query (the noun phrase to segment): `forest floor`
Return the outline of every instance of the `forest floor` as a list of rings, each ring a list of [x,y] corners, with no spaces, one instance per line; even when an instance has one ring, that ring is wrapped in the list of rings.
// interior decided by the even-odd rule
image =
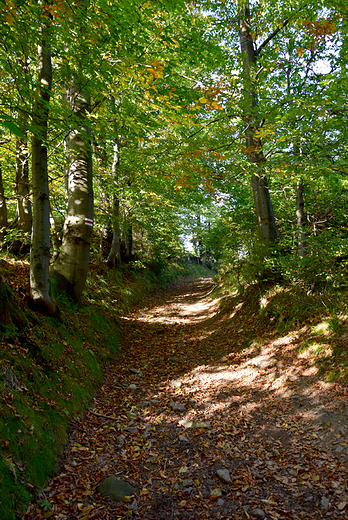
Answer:
[[[32,505],[25,516],[26,520],[47,518],[62,519],[123,519],[138,518],[143,520],[202,519],[295,519],[348,518],[348,390],[342,383],[330,383],[319,377],[311,355],[298,349],[298,330],[281,335],[263,335],[262,345],[250,342],[243,348],[243,338],[249,329],[256,338],[254,310],[242,305],[222,307],[211,295],[213,280],[208,277],[199,279],[184,278],[166,290],[149,297],[122,319],[122,351],[115,363],[106,368],[104,383],[85,415],[72,422],[69,440],[57,475],[50,481],[41,497],[41,505]],[[137,492],[121,504],[96,492],[98,483],[114,475],[135,487]]]

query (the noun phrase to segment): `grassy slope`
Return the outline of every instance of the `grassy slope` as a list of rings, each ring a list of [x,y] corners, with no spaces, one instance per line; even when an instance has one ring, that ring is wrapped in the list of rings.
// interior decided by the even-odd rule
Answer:
[[[306,357],[311,360],[312,365],[318,369],[318,374],[330,381],[340,380],[345,382],[348,378],[348,289],[311,293],[297,285],[270,283],[266,284],[256,283],[249,285],[241,294],[235,289],[234,283],[230,283],[227,276],[221,278],[214,295],[220,296],[221,319],[231,335],[238,338],[235,343],[237,350],[252,349],[261,352],[264,346],[277,339],[290,335],[295,337],[299,354],[306,352]]]
[[[23,333],[0,338],[0,518],[10,520],[21,517],[26,505],[54,472],[57,460],[66,441],[69,422],[76,414],[82,413],[102,381],[102,366],[116,355],[118,350],[118,314],[155,287],[159,280],[150,271],[113,273],[103,266],[92,266],[84,299],[79,310],[60,300],[60,304],[64,318],[63,323],[54,318],[45,318],[29,311],[24,304],[28,294],[29,267],[27,263],[7,258],[1,261],[3,279],[11,288],[29,318],[30,325]],[[175,269],[161,277],[162,284],[181,273]]]
[[[55,470],[56,463],[66,439],[69,420],[83,411],[102,381],[102,366],[117,354],[118,324],[117,315],[158,284],[158,279],[150,271],[113,273],[102,266],[92,266],[86,294],[79,310],[60,303],[65,319],[63,323],[51,318],[45,318],[33,313],[29,314],[30,326],[24,333],[1,339],[0,358],[0,517],[9,520],[19,518],[27,503]],[[236,338],[235,345],[238,350],[249,348],[261,350],[267,342],[291,333],[297,333],[299,351],[307,350],[314,364],[331,379],[338,378],[346,379],[348,375],[348,299],[346,293],[324,294],[307,294],[297,286],[255,284],[247,287],[243,294],[229,291],[229,279],[223,279],[216,292],[221,299],[220,317],[230,336]],[[4,279],[12,288],[18,300],[23,300],[23,308],[28,289],[28,264],[8,259],[1,266]],[[161,277],[163,282],[169,281],[181,273],[176,270]],[[191,266],[193,276],[204,274],[197,266]]]

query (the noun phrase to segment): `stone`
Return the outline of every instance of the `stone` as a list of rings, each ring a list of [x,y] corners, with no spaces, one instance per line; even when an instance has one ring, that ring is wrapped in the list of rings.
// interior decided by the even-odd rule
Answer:
[[[133,368],[131,368],[129,369],[131,373],[136,374],[142,376],[143,376],[143,372],[141,370]]]
[[[97,486],[97,492],[104,496],[109,497],[118,502],[123,502],[125,497],[133,494],[137,490],[128,483],[114,476],[108,477]]]
[[[169,404],[173,411],[186,411],[186,407],[180,403],[172,402]]]
[[[335,448],[335,452],[338,453],[340,453],[344,451],[345,447],[341,445],[339,445]]]
[[[118,436],[117,441],[118,445],[122,447],[125,443],[125,439],[126,439],[125,435],[121,434],[122,435]]]
[[[182,482],[183,487],[189,487],[193,485],[194,484],[193,480],[189,479],[184,479]]]
[[[178,437],[179,441],[184,442],[189,442],[189,440],[186,436],[182,435],[179,435]]]
[[[173,388],[180,388],[182,386],[182,382],[179,380],[175,380],[170,382],[169,386]]]
[[[216,473],[221,480],[227,484],[231,484],[232,482],[229,471],[226,469],[218,469],[216,472]]]
[[[180,420],[178,424],[181,426],[183,426],[186,428],[210,428],[211,426],[211,425],[205,422],[201,421],[194,421],[184,420]]]
[[[146,408],[150,406],[151,405],[151,401],[145,401],[141,402],[135,405],[136,408]]]
[[[256,518],[265,518],[266,514],[265,513],[262,509],[258,508],[255,508],[250,512],[251,516],[255,517]]]
[[[132,390],[136,390],[137,388],[138,387],[134,384],[131,384],[127,387]]]
[[[129,507],[131,510],[136,510],[134,511],[138,510],[138,506],[136,498],[135,497],[132,503]]]
[[[134,434],[138,432],[138,428],[136,427],[126,427],[125,430],[126,431],[129,433]]]
[[[327,510],[329,507],[330,502],[328,498],[323,497],[321,500],[321,504],[323,508]]]

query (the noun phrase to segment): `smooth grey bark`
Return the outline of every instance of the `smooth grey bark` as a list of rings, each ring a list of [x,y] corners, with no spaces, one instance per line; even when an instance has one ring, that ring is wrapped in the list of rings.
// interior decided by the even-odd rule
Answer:
[[[53,264],[57,258],[58,258],[61,244],[60,229],[60,227],[53,215],[51,211],[50,212],[50,217],[51,237],[51,241],[53,252],[51,260],[52,265]]]
[[[243,109],[244,113],[243,118],[246,125],[246,152],[250,163],[254,164],[258,167],[256,173],[252,173],[252,187],[256,214],[258,222],[259,235],[263,244],[268,245],[277,240],[277,233],[273,209],[269,192],[267,178],[262,164],[265,160],[262,149],[262,144],[260,139],[257,135],[260,125],[258,110],[258,100],[255,83],[256,79],[256,55],[251,31],[250,18],[249,2],[246,0],[240,13],[239,26],[239,33],[240,47],[243,57],[244,105]]]
[[[117,168],[119,164],[119,141],[116,137],[114,145],[114,150],[112,168],[113,187],[112,202],[112,226],[113,232],[111,248],[108,255],[107,262],[108,267],[112,268],[116,266],[117,268],[121,268],[121,243],[120,220],[120,200],[117,192],[118,182],[118,172]],[[116,126],[114,120],[114,132],[116,136]],[[113,105],[115,106],[115,99],[112,98]]]
[[[45,314],[53,315],[56,311],[50,297],[49,269],[50,247],[50,217],[49,194],[47,163],[47,131],[50,95],[52,82],[52,70],[50,46],[48,39],[48,27],[43,27],[42,32],[42,41],[38,48],[38,73],[39,87],[34,104],[33,115],[33,121],[34,131],[32,137],[32,176],[33,198],[33,219],[30,258],[30,301],[31,307]]]
[[[111,268],[115,267],[120,268],[121,266],[121,235],[119,222],[120,216],[120,202],[117,194],[114,191],[113,195],[112,216],[112,222],[113,234],[111,247],[108,256],[107,261],[107,265]]]
[[[53,274],[59,291],[64,293],[74,301],[78,303],[84,289],[88,271],[91,238],[93,229],[93,199],[92,174],[91,132],[86,123],[86,117],[88,113],[90,104],[89,95],[82,89],[83,81],[81,77],[76,77],[68,92],[67,99],[71,110],[72,118],[76,123],[75,128],[70,132],[67,142],[69,157],[69,163],[67,177],[68,206],[63,229],[62,243],[59,255],[53,266]]]
[[[306,224],[306,217],[304,209],[304,195],[303,197],[304,189],[304,185],[302,180],[297,181],[296,194],[296,210],[298,233],[298,255],[302,260],[306,255],[306,234],[305,230]]]

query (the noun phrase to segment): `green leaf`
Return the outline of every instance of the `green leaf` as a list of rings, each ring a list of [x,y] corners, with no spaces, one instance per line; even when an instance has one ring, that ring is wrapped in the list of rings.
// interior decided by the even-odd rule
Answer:
[[[10,130],[10,132],[19,137],[24,137],[24,135],[20,128],[12,122],[10,121],[2,121],[1,124]]]

